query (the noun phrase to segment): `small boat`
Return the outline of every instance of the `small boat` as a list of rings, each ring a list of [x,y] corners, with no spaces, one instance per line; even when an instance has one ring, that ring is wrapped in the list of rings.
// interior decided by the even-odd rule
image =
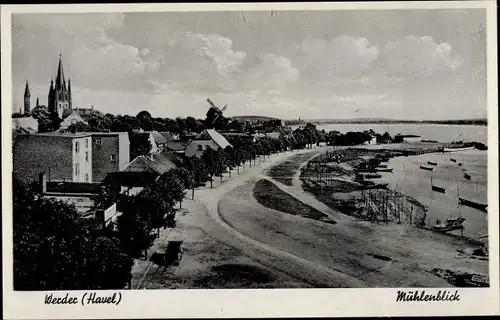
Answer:
[[[391,168],[376,168],[376,172],[391,172],[394,170]]]
[[[455,230],[463,229],[464,228],[462,224],[465,220],[464,218],[460,217],[455,217],[457,218],[453,218],[447,219],[445,223],[439,223],[432,226],[431,225],[431,230],[437,231],[440,232],[447,232]]]
[[[381,178],[382,176],[379,174],[366,174],[365,177],[367,179]]]
[[[462,164],[463,163],[458,163],[458,167],[459,165],[461,168]]]
[[[444,193],[445,193],[445,188],[437,186],[434,186],[433,184],[432,189],[432,190],[437,192]]]
[[[487,212],[487,209],[486,209],[488,205],[486,204],[480,203],[462,198],[459,198],[459,204],[467,206],[483,211]]]
[[[469,174],[465,173],[464,174],[464,178],[468,180],[471,180],[471,176]]]
[[[433,167],[421,166],[419,167],[424,170],[433,171]]]
[[[450,161],[455,162],[456,162],[456,159],[452,158],[450,158]]]
[[[388,185],[388,183],[373,183],[371,184],[366,184],[363,186],[359,188],[363,190],[376,189],[383,189],[387,187]]]
[[[446,152],[453,152],[460,151],[471,150],[475,148],[474,146],[469,146],[471,147],[465,147],[449,148],[444,148],[443,151]]]
[[[438,164],[435,162],[428,161],[427,163],[430,165],[436,166]]]

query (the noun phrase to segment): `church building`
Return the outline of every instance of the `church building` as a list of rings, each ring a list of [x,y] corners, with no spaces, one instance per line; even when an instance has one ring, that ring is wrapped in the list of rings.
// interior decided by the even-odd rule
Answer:
[[[61,58],[59,55],[59,61],[57,74],[55,84],[51,78],[51,82],[48,97],[48,110],[52,113],[57,113],[57,114],[61,120],[63,118],[63,114],[65,110],[72,110],[72,106],[71,85],[70,78],[66,84]]]

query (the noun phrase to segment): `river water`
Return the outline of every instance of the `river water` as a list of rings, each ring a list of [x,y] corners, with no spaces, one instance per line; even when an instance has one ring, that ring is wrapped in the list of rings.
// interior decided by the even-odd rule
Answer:
[[[389,160],[388,167],[394,169],[392,173],[382,173],[382,178],[377,180],[388,182],[390,188],[401,192],[416,199],[428,207],[427,218],[427,224],[435,224],[437,219],[443,221],[451,217],[461,216],[466,219],[464,223],[464,235],[476,238],[487,234],[487,213],[467,206],[458,205],[458,196],[463,198],[487,204],[487,151],[469,150],[459,152],[447,153],[435,153],[404,157],[397,157]],[[428,161],[437,163],[432,172],[421,169],[421,165],[429,166]],[[431,177],[433,185],[445,188],[445,193],[433,192],[431,188]],[[471,181],[464,178],[465,171],[471,176]],[[455,163],[449,159],[456,159]],[[453,233],[460,234],[460,230]]]
[[[483,143],[487,145],[487,126],[457,125],[418,124],[325,124],[323,125],[316,125],[319,130],[331,131],[336,130],[342,133],[345,133],[351,131],[367,131],[371,129],[378,133],[383,134],[384,132],[388,132],[393,136],[399,133],[404,134],[413,134],[421,136],[425,140],[436,140],[442,142],[448,142],[460,140],[469,141],[475,141]],[[296,125],[291,127],[295,129]]]

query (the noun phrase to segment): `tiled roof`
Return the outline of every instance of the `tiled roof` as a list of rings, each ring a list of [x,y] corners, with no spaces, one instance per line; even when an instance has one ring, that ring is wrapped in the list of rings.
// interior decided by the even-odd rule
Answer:
[[[166,138],[168,142],[172,142],[174,139],[174,134],[173,134],[169,132],[159,132],[164,138],[165,136],[165,140]]]
[[[153,137],[156,144],[165,144],[169,142],[160,132],[154,131],[146,131],[144,132],[150,133]]]
[[[168,171],[172,169],[176,168],[176,165],[171,161],[167,155],[159,153],[160,154],[153,154],[153,160],[155,161],[164,167]]]
[[[166,148],[173,151],[181,151],[185,150],[188,144],[189,143],[183,142],[171,142],[166,144]]]
[[[68,132],[49,132],[45,133],[25,134],[18,134],[21,135],[27,135],[37,137],[53,137],[72,138],[78,138],[90,136],[91,134],[87,132],[70,133]]]
[[[170,170],[176,167],[175,165],[165,158],[160,157],[156,154],[157,158],[154,160],[145,156],[139,156],[134,159],[123,171],[128,172],[146,172],[155,173],[161,175]],[[157,160],[157,159],[161,159],[161,162]],[[153,154],[153,159],[155,156]]]
[[[215,130],[211,129],[207,129],[194,138],[196,139],[194,140],[213,140],[220,148],[224,149],[229,146],[232,146],[222,135]]]

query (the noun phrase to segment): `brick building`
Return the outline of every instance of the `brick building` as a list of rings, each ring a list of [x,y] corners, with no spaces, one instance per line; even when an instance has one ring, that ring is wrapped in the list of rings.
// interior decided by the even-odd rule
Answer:
[[[18,179],[25,182],[29,182],[37,181],[40,173],[45,171],[49,181],[92,182],[92,143],[91,134],[87,133],[64,134],[58,133],[38,133],[36,134],[17,134],[13,142],[13,176]]]
[[[92,162],[93,180],[97,182],[103,181],[108,173],[120,171],[124,170],[128,165],[130,161],[130,146],[129,137],[127,132],[92,132],[92,158]]]

